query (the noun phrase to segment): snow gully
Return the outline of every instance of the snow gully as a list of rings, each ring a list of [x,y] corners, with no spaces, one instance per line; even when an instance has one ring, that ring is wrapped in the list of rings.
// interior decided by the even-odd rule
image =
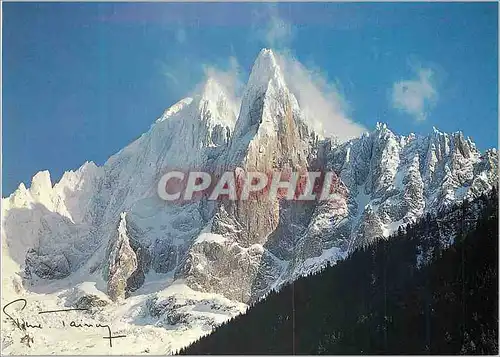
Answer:
[[[218,174],[212,174],[200,171],[185,172],[181,171],[170,171],[164,174],[158,182],[157,193],[162,200],[178,202],[195,200],[203,198],[210,200],[225,200],[242,201],[256,199],[279,199],[305,201],[320,200],[338,200],[345,196],[345,187],[334,172],[294,172],[289,170],[269,172],[247,172],[238,168],[233,172],[229,171]]]

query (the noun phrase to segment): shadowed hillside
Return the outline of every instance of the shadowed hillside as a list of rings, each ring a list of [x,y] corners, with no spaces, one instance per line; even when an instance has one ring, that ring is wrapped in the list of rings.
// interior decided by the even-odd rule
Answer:
[[[251,307],[246,314],[238,316],[215,329],[213,333],[181,350],[181,354],[498,354],[498,206],[496,189],[489,194],[435,215],[428,215],[416,223],[398,231],[394,236],[357,250],[345,260],[326,268],[318,274],[301,278]]]

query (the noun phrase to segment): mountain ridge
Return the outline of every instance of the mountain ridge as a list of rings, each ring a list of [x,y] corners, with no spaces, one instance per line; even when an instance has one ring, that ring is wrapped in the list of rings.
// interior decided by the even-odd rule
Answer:
[[[93,295],[107,294],[111,301],[108,307],[111,315],[114,304],[145,303],[156,293],[184,284],[193,295],[208,294],[224,300],[231,314],[287,282],[343,258],[359,247],[388,236],[400,226],[414,221],[428,212],[436,212],[452,204],[477,197],[490,190],[497,183],[498,155],[496,148],[482,153],[460,132],[448,134],[435,130],[427,136],[398,136],[381,123],[371,132],[346,142],[319,136],[308,123],[293,93],[289,90],[272,51],[263,49],[257,58],[238,111],[230,93],[210,77],[199,93],[181,100],[166,110],[151,126],[147,132],[112,156],[100,167],[89,161],[74,171],[67,171],[54,186],[47,171],[35,174],[30,189],[21,184],[18,189],[2,201],[2,259],[9,268],[3,278],[11,297],[19,292],[51,295],[55,304],[67,304],[68,300],[51,294],[64,294],[78,284],[92,285]],[[344,196],[337,202],[290,202],[263,199],[244,202],[202,200],[171,205],[157,196],[157,184],[161,176],[169,169],[208,171],[219,175],[223,171],[317,170],[334,171]],[[191,309],[186,323],[164,325],[180,330],[206,328],[221,319],[216,317],[193,318]],[[158,284],[156,291],[147,287]]]
[[[269,294],[263,299],[254,304],[243,314],[233,318],[177,353],[183,355],[211,354],[215,355],[262,354],[325,354],[329,355],[362,354],[495,354],[498,350],[498,197],[495,189],[487,195],[483,195],[472,201],[456,205],[436,214],[428,214],[414,223],[401,227],[387,240],[381,239],[355,251],[347,258],[310,275],[298,279]]]

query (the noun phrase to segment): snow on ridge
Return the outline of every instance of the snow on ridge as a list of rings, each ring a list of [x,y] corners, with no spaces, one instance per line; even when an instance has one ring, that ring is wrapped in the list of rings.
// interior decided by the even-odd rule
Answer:
[[[263,86],[267,86],[268,82],[273,78],[284,82],[281,71],[274,54],[272,50],[265,48],[260,51],[260,52],[252,68],[248,83],[247,85],[252,88],[259,88]]]
[[[195,241],[195,243],[210,242],[221,244],[223,244],[227,239],[223,236],[219,234],[217,234],[206,232],[202,232]]]
[[[191,97],[187,97],[182,99],[165,110],[162,116],[156,120],[156,123],[162,122],[162,121],[166,120],[172,116],[176,114],[192,102],[193,99]]]
[[[104,299],[105,284],[100,264],[105,257],[97,247],[105,246],[111,232],[129,238],[134,256],[146,251],[151,259],[165,264],[151,265],[142,285],[120,304],[110,303],[102,316],[113,320],[113,329],[126,331],[130,339],[111,353],[141,353],[140,345],[152,344],[150,353],[169,353],[200,335],[211,332],[211,326],[240,311],[243,293],[232,300],[217,294],[195,291],[192,285],[208,291],[213,283],[228,278],[227,286],[246,293],[243,280],[261,267],[265,268],[263,276],[255,277],[253,283],[272,289],[299,273],[314,272],[328,261],[333,262],[345,256],[347,244],[358,243],[359,234],[365,234],[367,242],[379,233],[386,237],[401,224],[418,217],[426,210],[437,210],[442,199],[459,200],[488,188],[496,173],[491,168],[496,157],[480,159],[470,143],[451,135],[442,142],[431,137],[397,136],[382,122],[370,133],[342,144],[331,144],[322,159],[325,167],[334,168],[350,190],[349,205],[343,210],[320,207],[311,214],[313,225],[305,228],[301,246],[296,249],[286,230],[277,241],[278,248],[266,245],[266,238],[244,235],[251,225],[242,225],[225,211],[216,222],[217,232],[210,232],[214,224],[212,208],[195,203],[179,207],[169,206],[155,196],[155,179],[167,165],[198,165],[210,170],[218,163],[228,163],[225,153],[246,147],[236,145],[247,139],[257,139],[254,160],[260,159],[262,151],[276,135],[273,118],[282,114],[282,108],[292,109],[293,118],[302,115],[282,78],[281,71],[271,50],[263,49],[257,60],[247,88],[237,125],[248,124],[251,116],[255,124],[268,126],[256,134],[248,130],[242,139],[231,133],[236,119],[227,95],[216,80],[209,78],[196,94],[173,105],[138,139],[110,158],[102,168],[88,162],[75,172],[69,170],[53,187],[48,173],[37,174],[35,180],[41,200],[36,197],[22,183],[9,202],[2,200],[2,211],[11,213],[2,224],[2,245],[8,240],[17,244],[16,261],[10,259],[9,278],[22,276],[24,248],[41,248],[44,258],[50,257],[51,250],[68,255],[73,270],[66,280],[36,280],[26,293],[33,299],[43,298],[47,306],[67,303],[61,298],[70,294],[64,284],[79,284],[78,296],[92,294]],[[70,335],[83,346],[63,345],[44,336],[44,344],[38,352],[102,353],[103,349]],[[191,270],[184,272],[186,257],[193,258],[194,267],[210,255],[217,258],[201,270],[203,279],[188,287]],[[3,352],[18,353],[27,352],[10,343]],[[13,278],[9,283],[11,297],[20,282]],[[317,142],[306,142],[308,150],[318,149]],[[298,270],[292,271],[287,267],[296,259]],[[43,290],[46,294],[35,294],[30,288]],[[13,256],[4,249],[2,259],[3,268],[6,254]],[[230,275],[239,268],[242,275]],[[260,213],[250,208],[251,215]],[[290,222],[296,227],[303,222]],[[129,212],[126,219],[122,212]],[[219,260],[221,267],[215,268]]]

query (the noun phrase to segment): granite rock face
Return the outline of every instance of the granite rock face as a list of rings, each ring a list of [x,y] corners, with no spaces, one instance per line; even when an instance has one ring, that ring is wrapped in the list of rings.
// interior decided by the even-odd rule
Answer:
[[[71,272],[68,260],[63,254],[49,255],[39,255],[34,249],[30,249],[26,255],[26,270],[28,275],[34,274],[40,278],[45,279],[60,279],[69,276]]]
[[[138,267],[138,260],[136,255],[130,244],[130,240],[127,235],[126,220],[126,214],[122,213],[120,216],[120,220],[116,239],[110,240],[109,251],[107,260],[108,264],[107,268],[105,270],[105,278],[107,281],[107,292],[109,296],[114,302],[125,298],[128,286],[128,282]]]
[[[113,156],[101,167],[87,162],[78,170],[65,173],[60,181],[53,186],[48,171],[36,174],[29,189],[22,184],[11,196],[2,200],[2,237],[9,256],[26,271],[22,281],[42,285],[49,279],[80,279],[98,282],[103,277],[109,298],[116,301],[124,299],[140,290],[152,278],[165,277],[164,286],[181,280],[196,291],[221,294],[230,299],[247,303],[258,299],[284,282],[319,269],[328,262],[335,262],[359,247],[379,238],[386,238],[399,227],[454,203],[475,197],[490,190],[497,183],[498,155],[496,148],[482,153],[461,132],[446,134],[435,129],[428,136],[396,135],[384,124],[378,124],[374,130],[346,142],[319,136],[304,114],[272,51],[263,49],[254,64],[240,104],[212,77],[192,97],[183,99],[164,112],[143,135]],[[206,196],[187,202],[165,202],[157,194],[158,181],[164,173],[173,169],[183,171],[207,171],[220,178],[223,172],[234,172],[237,178],[247,172],[334,171],[334,189],[338,196],[334,201],[292,201],[258,196],[246,201],[208,200]]]

